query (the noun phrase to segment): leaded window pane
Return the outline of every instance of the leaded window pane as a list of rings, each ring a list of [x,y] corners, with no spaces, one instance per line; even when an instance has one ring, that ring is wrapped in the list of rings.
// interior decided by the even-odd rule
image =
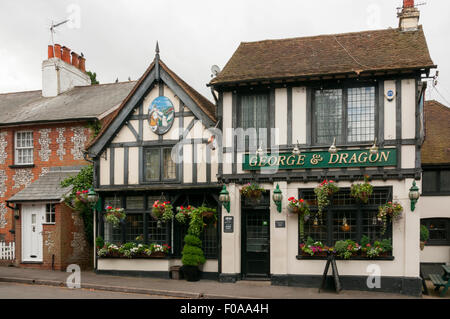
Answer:
[[[148,223],[148,239],[149,243],[165,244],[169,244],[170,239],[169,236],[169,229],[170,223],[164,223],[162,222],[158,223],[158,221],[150,217]]]
[[[425,193],[429,193],[436,192],[438,191],[437,186],[438,171],[424,171],[423,174],[423,178],[422,185],[424,194]]]
[[[335,136],[337,141],[341,141],[342,131],[342,89],[336,89],[334,90],[317,90],[315,94],[315,113],[314,113],[316,124],[316,139],[319,144],[327,143],[332,143]]]
[[[145,151],[145,176],[146,180],[159,180],[160,178],[160,150],[158,149],[149,149]]]
[[[240,99],[241,103],[240,110],[240,119],[239,128],[243,129],[247,135],[248,145],[252,148],[257,148],[261,143],[266,144],[265,140],[267,136],[268,108],[268,96],[265,94],[260,94],[258,95],[242,95]],[[241,142],[245,142],[243,138]]]
[[[166,180],[169,179],[176,179],[176,165],[172,158],[171,153],[172,149],[170,148],[165,148],[163,151],[163,158],[164,174],[163,178]]]
[[[126,242],[131,242],[136,241],[137,236],[138,237],[143,236],[144,231],[142,230],[144,229],[143,224],[143,214],[128,214],[126,218]]]
[[[126,199],[126,208],[129,209],[134,209],[138,210],[139,209],[143,210],[144,208],[144,196],[127,196]]]
[[[450,170],[441,170],[440,173],[440,191],[443,192],[450,192]]]
[[[361,87],[359,88],[352,88],[348,89],[348,110],[347,108],[348,116],[348,142],[357,142],[374,140],[375,136],[375,87]]]

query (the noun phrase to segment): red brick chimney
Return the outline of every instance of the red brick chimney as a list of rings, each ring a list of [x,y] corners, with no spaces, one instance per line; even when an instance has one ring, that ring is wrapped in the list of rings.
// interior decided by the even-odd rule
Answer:
[[[74,52],[71,53],[72,58],[71,61],[72,61],[72,65],[77,68],[79,68],[79,61],[78,54]]]
[[[60,59],[61,59],[61,45],[59,44],[55,44],[54,47],[54,57]]]
[[[79,63],[78,67],[82,72],[86,72],[85,67],[85,63],[86,59],[84,57],[80,56],[79,57]]]
[[[413,8],[414,6],[414,0],[403,0],[403,8]]]
[[[48,45],[48,59],[50,59],[54,57],[54,53],[53,49],[54,51],[53,45]]]
[[[71,64],[70,57],[70,51],[71,51],[68,47],[64,46],[63,45],[62,52],[62,60],[67,63],[70,64]]]

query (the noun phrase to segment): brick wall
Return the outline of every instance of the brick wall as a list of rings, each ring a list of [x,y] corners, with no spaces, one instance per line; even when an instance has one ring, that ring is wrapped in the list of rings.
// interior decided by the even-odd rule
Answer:
[[[25,126],[0,129],[0,240],[4,240],[8,242],[14,240],[14,235],[9,232],[13,227],[13,211],[6,207],[6,200],[24,188],[24,187],[37,179],[52,167],[85,165],[89,164],[83,158],[82,152],[89,141],[91,137],[91,130],[86,127],[86,122],[79,122],[77,123],[65,123]],[[14,163],[14,135],[16,131],[32,131],[34,146],[33,153],[34,165],[31,167],[11,167]]]

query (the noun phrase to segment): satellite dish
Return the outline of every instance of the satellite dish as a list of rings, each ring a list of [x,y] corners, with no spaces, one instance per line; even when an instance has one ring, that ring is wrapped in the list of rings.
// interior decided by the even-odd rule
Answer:
[[[216,65],[214,65],[211,67],[211,71],[214,76],[216,76],[221,72],[220,68]]]

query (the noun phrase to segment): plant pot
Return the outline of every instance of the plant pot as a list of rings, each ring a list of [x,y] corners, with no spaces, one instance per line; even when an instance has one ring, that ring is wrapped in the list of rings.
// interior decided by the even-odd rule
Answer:
[[[210,220],[214,220],[215,213],[213,212],[203,212],[202,215],[202,217],[209,221]]]
[[[423,250],[424,250],[425,244],[425,242],[424,241],[420,241],[420,249]]]
[[[200,279],[200,272],[198,268],[198,266],[182,266],[182,271],[184,278],[186,278],[187,281],[192,282],[199,281]]]
[[[290,205],[288,205],[287,208],[289,213],[294,214],[298,214],[299,212],[299,208],[297,207],[293,207]]]

